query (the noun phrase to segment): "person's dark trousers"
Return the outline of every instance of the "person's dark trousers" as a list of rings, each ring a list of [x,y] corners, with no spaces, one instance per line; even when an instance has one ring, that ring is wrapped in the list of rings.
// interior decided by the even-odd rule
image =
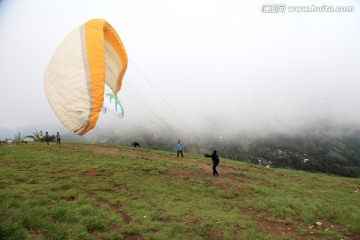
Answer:
[[[219,163],[213,163],[213,168],[212,166],[213,171],[213,175],[218,175],[218,173],[216,169],[216,168]]]
[[[179,152],[183,158],[183,155],[182,150],[178,150],[177,153],[177,157],[179,157]]]

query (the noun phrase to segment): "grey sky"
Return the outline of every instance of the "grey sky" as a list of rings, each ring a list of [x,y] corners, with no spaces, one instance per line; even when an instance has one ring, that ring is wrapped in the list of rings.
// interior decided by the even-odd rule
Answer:
[[[120,120],[107,116],[101,116],[98,124],[99,128],[111,127],[120,130],[138,125],[163,127],[167,124],[190,128],[194,131],[203,130],[207,131],[218,130],[222,133],[240,131],[244,132],[273,130],[278,131],[300,128],[326,120],[349,127],[360,127],[360,10],[358,1],[281,1],[276,3],[291,6],[323,6],[354,6],[354,12],[346,13],[289,13],[261,13],[262,6],[268,1],[208,0],[176,0],[134,1],[104,0],[100,1],[42,0],[1,0],[0,5],[0,128],[19,129],[28,126],[39,129],[66,132],[48,104],[43,87],[43,76],[45,68],[58,45],[71,30],[93,18],[104,18],[115,28],[122,39],[128,54],[129,64],[122,89],[118,95],[124,106],[126,117]]]

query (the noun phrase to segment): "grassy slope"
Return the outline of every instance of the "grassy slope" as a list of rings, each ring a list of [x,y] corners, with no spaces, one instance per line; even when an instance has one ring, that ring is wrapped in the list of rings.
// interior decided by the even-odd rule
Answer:
[[[183,158],[176,158],[175,153],[111,146],[85,144],[77,144],[47,145],[39,143],[30,144],[0,144],[0,239],[251,239],[360,239],[360,179],[354,179],[279,169],[269,169],[240,162],[222,159],[219,167],[220,177],[211,176],[211,161],[198,155],[187,155]],[[315,222],[322,222],[320,227]]]

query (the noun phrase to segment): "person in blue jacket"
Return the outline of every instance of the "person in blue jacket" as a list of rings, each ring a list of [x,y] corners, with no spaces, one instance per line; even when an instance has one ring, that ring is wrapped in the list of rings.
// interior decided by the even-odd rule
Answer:
[[[183,150],[182,152],[183,148],[181,142],[180,144],[180,139],[177,144],[177,156],[178,158],[180,153],[182,158],[183,156]]]

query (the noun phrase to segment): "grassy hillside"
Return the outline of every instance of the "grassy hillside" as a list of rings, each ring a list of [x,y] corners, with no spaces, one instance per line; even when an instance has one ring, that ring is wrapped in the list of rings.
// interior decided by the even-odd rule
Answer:
[[[280,169],[268,169],[263,167],[221,158],[218,177],[211,175],[211,161],[201,156],[185,154],[185,158],[177,158],[175,153],[103,145],[75,144],[49,145],[38,143],[27,144],[0,144],[0,239],[196,239],[360,239],[360,179],[355,179]]]

